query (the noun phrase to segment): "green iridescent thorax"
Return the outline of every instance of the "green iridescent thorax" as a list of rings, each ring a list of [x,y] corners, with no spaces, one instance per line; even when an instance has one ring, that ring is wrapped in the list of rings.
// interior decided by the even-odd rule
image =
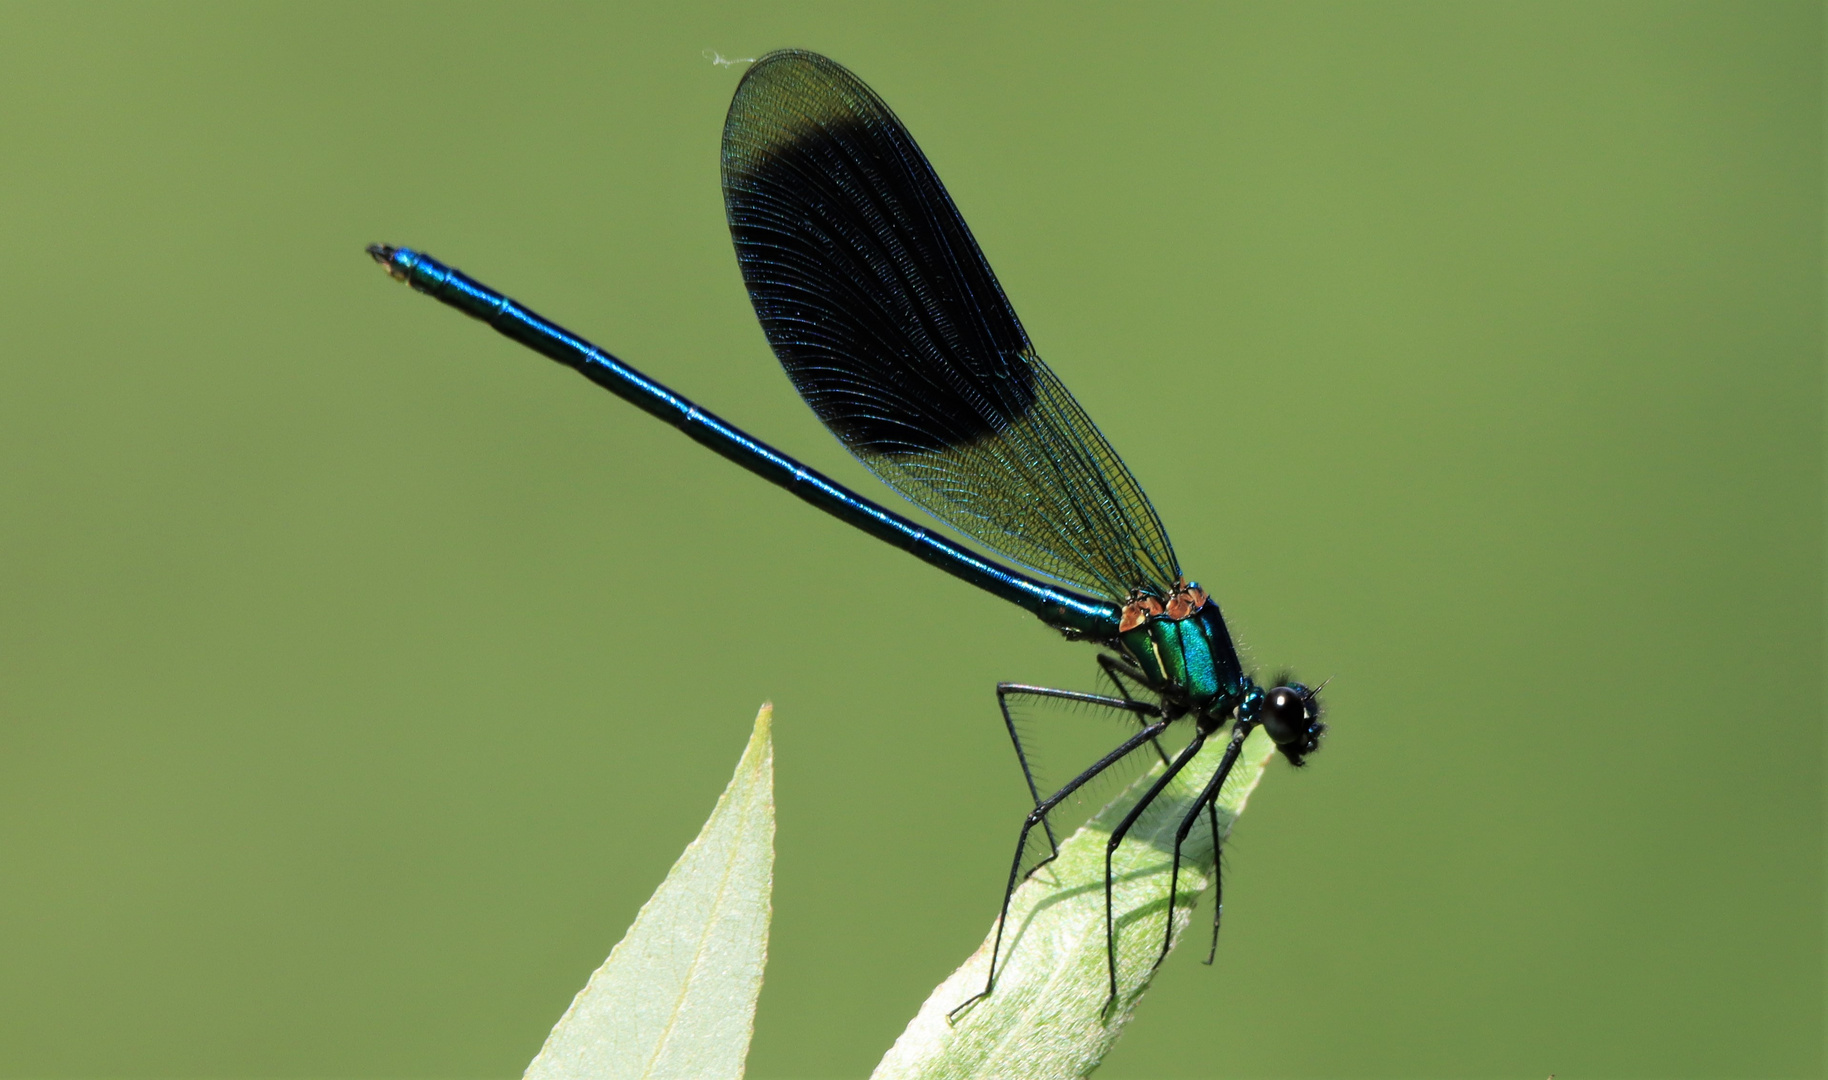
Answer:
[[[1238,658],[1216,601],[1206,598],[1203,605],[1178,620],[1167,614],[1151,615],[1139,625],[1120,634],[1119,642],[1158,689],[1180,696],[1187,707],[1198,710],[1212,704],[1242,697],[1244,680]]]

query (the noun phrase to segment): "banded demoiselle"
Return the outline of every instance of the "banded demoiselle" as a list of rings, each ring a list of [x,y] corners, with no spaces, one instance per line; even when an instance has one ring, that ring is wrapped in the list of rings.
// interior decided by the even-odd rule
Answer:
[[[1090,780],[1148,747],[1167,765],[1109,836],[1105,878],[1106,942],[1112,1002],[1117,994],[1111,857],[1140,816],[1213,735],[1232,726],[1221,762],[1177,827],[1168,911],[1172,913],[1184,841],[1204,814],[1219,853],[1214,803],[1248,733],[1261,725],[1292,765],[1317,749],[1323,729],[1317,692],[1285,675],[1266,690],[1244,672],[1217,602],[1182,573],[1166,531],[1143,490],[1092,421],[1036,352],[949,194],[902,123],[870,88],[836,61],[789,49],[759,58],[739,81],[722,135],[722,173],[726,214],[749,297],[774,352],[800,395],[845,447],[879,478],[926,512],[1023,569],[981,556],[789,458],[511,299],[418,251],[376,244],[367,250],[392,276],[568,367],[812,505],[1038,617],[1070,639],[1092,642],[1116,696],[1010,683],[998,684],[997,699],[1035,805],[1021,826],[984,989],[967,1004],[993,992],[1009,901],[1018,882],[1057,851],[1051,813]],[[1113,710],[1137,724],[1129,737],[1057,791],[1041,792],[1009,708],[1011,699],[1048,699]],[[1182,720],[1192,723],[1188,744],[1170,756],[1156,739]],[[1038,827],[1048,854],[1030,867],[1023,858]],[[1215,902],[1214,943],[1222,905]]]

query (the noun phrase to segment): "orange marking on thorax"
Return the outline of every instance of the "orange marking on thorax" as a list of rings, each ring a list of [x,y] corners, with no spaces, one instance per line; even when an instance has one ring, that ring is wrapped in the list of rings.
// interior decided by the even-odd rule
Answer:
[[[1164,616],[1174,621],[1184,620],[1200,610],[1209,598],[1204,590],[1181,579],[1165,605],[1153,595],[1139,591],[1133,592],[1122,608],[1119,633],[1125,633],[1142,625],[1150,618]]]
[[[1178,621],[1187,618],[1204,606],[1208,598],[1204,590],[1196,586],[1191,586],[1184,580],[1177,581],[1175,591],[1166,604],[1165,612],[1170,619]]]
[[[1132,595],[1123,607],[1119,630],[1120,635],[1142,625],[1148,618],[1161,615],[1164,610],[1162,603],[1156,597],[1138,591]]]

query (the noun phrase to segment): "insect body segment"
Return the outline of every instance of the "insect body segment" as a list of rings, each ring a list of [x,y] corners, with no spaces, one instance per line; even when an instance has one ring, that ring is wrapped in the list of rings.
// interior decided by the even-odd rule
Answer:
[[[1187,590],[1197,594],[1202,602],[1190,610],[1180,594],[1168,605],[1153,604],[1160,612],[1144,615],[1141,620],[1119,636],[1124,653],[1135,662],[1145,677],[1144,682],[1184,710],[1225,713],[1243,697],[1245,678],[1218,605],[1194,585]],[[1142,606],[1133,600],[1125,609],[1126,623],[1132,610]],[[1186,612],[1178,617],[1169,613],[1177,607]]]
[[[1208,731],[1215,730],[1243,699],[1248,684],[1219,607],[1198,584],[1179,579],[1165,602],[1144,588],[1135,589],[1122,607],[1116,644],[1134,665],[1137,679],[1161,696],[1173,716],[1192,711],[1201,715]]]

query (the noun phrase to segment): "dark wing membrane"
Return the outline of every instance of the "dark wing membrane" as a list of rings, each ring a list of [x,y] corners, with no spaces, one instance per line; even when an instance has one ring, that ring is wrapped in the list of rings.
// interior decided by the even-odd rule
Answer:
[[[772,52],[750,68],[737,89],[723,133],[724,201],[742,273],[765,334],[800,394],[852,453],[888,484],[938,518],[1013,560],[1067,583],[1116,599],[1143,587],[1165,596],[1179,575],[1168,537],[1141,488],[1076,401],[1036,354],[966,225],[911,136],[883,102],[846,68],[813,53]]]

